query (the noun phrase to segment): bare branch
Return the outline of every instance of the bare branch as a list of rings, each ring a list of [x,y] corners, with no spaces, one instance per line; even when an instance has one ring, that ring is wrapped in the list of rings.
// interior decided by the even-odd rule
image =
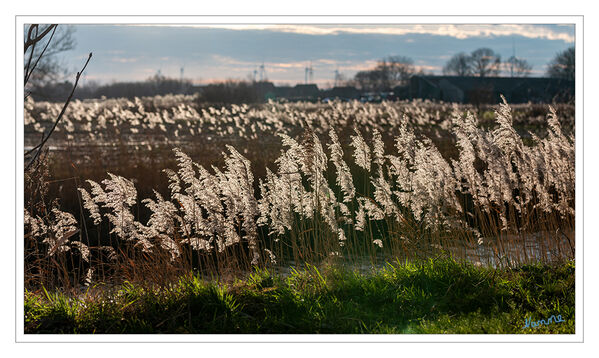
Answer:
[[[34,55],[35,49],[35,43],[32,44],[31,52],[29,56],[29,57],[26,68],[25,69],[25,78],[27,78],[27,75],[29,72],[30,67],[32,59]],[[37,32],[38,26],[36,25],[31,25],[28,32],[28,38],[30,38],[34,30],[35,30],[37,37]]]
[[[41,53],[38,57],[30,71],[29,69],[29,65],[33,56],[35,47],[35,44],[33,45],[26,70],[24,84],[26,85],[31,75],[35,69],[37,65],[47,49],[55,33],[57,26],[55,26],[49,39]]]
[[[25,42],[24,49],[24,53],[26,53],[29,47],[34,45],[38,42],[44,37],[53,29],[57,26],[57,24],[53,24],[46,28],[38,37],[37,34],[38,25],[36,24],[30,26],[28,33],[27,41]],[[36,37],[34,38],[31,37],[33,30],[34,28],[36,31]]]
[[[32,164],[39,156],[42,150],[44,145],[47,141],[55,129],[65,112],[74,94],[76,88],[81,75],[87,66],[92,56],[91,51],[87,60],[81,71],[77,73],[75,82],[73,88],[62,109],[52,127],[47,135],[43,139],[40,144],[25,153],[25,156],[27,156],[37,149],[37,152],[29,162],[25,168],[25,170],[28,170]]]

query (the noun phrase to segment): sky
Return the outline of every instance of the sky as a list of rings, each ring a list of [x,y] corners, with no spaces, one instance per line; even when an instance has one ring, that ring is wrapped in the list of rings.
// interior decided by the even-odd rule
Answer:
[[[318,25],[314,24],[266,25],[108,25],[82,24],[74,26],[75,49],[64,53],[62,62],[74,73],[82,66],[89,52],[93,52],[93,57],[85,72],[84,82],[93,80],[102,83],[145,80],[159,72],[166,77],[179,78],[183,68],[183,76],[197,84],[204,84],[231,79],[246,79],[254,77],[260,79],[260,65],[264,65],[265,77],[277,85],[292,85],[305,82],[305,67],[312,67],[312,82],[326,88],[333,83],[336,71],[350,79],[356,72],[373,68],[378,60],[387,56],[405,56],[411,58],[417,68],[429,73],[440,74],[445,63],[457,52],[468,52],[487,46],[506,59],[513,55],[526,60],[533,66],[531,76],[543,76],[548,62],[558,53],[575,44],[575,25],[537,24],[470,24],[466,25],[434,24]]]

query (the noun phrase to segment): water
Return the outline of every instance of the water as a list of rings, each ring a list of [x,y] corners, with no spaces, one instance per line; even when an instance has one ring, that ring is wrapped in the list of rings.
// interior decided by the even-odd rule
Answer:
[[[542,232],[519,235],[506,235],[502,237],[483,238],[481,245],[476,245],[463,241],[457,242],[453,245],[442,247],[435,245],[426,257],[431,258],[438,258],[451,256],[455,259],[469,261],[475,266],[496,268],[517,266],[522,264],[539,262],[550,262],[566,258],[570,259],[574,258],[574,239],[569,243],[567,237],[574,238],[574,232],[572,231],[567,234],[561,234]],[[369,256],[337,257],[332,260],[325,260],[348,268],[359,273],[365,274],[388,267],[389,263],[395,265],[404,262],[415,262],[415,258],[402,258],[380,254],[373,258]],[[286,259],[282,264],[274,267],[275,272],[288,277],[295,269],[299,270],[305,268],[305,264]]]

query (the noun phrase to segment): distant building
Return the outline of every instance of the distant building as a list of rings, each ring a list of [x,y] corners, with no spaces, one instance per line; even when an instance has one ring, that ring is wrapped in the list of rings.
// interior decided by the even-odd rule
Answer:
[[[275,88],[275,85],[271,82],[267,81],[263,81],[261,82],[254,82],[254,85],[255,87],[259,92],[264,93],[273,92]]]
[[[321,97],[332,99],[340,99],[344,100],[359,99],[361,94],[361,92],[352,86],[337,86],[339,87],[334,87],[328,90],[322,91]]]
[[[278,86],[274,88],[274,92],[275,98],[288,98],[292,96],[293,92],[293,87],[289,86]]]
[[[316,84],[297,84],[293,89],[292,94],[294,98],[303,99],[314,99],[319,98],[320,92]]]
[[[276,97],[275,91],[276,87],[275,86],[272,82],[266,81],[261,81],[257,82],[253,83],[254,88],[257,92],[258,98],[265,100],[271,99]]]
[[[411,98],[418,98],[453,102],[478,104],[487,103],[496,103],[500,101],[500,94],[505,96],[506,100],[511,103],[540,102],[547,103],[555,101],[560,102],[568,101],[574,99],[574,82],[565,80],[549,78],[511,77],[472,77],[450,76],[413,76],[410,82],[409,94]]]
[[[272,92],[273,98],[280,99],[282,98],[293,101],[302,100],[306,100],[310,101],[318,99],[321,95],[321,92],[318,88],[316,84],[298,84],[294,87],[286,86],[278,86],[272,88]]]

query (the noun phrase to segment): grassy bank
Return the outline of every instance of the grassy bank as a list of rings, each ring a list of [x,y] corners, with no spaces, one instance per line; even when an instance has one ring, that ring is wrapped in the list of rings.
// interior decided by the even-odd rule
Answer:
[[[575,325],[574,262],[551,265],[528,265],[515,269],[496,269],[476,267],[470,264],[443,259],[409,264],[394,264],[368,274],[361,274],[339,267],[306,268],[283,277],[260,270],[243,279],[225,283],[210,282],[189,276],[165,287],[145,287],[140,284],[126,284],[112,290],[95,287],[77,299],[58,293],[25,293],[25,333],[287,333],[564,333],[573,334]],[[526,319],[547,320],[551,315],[560,316],[564,321],[523,329]]]

